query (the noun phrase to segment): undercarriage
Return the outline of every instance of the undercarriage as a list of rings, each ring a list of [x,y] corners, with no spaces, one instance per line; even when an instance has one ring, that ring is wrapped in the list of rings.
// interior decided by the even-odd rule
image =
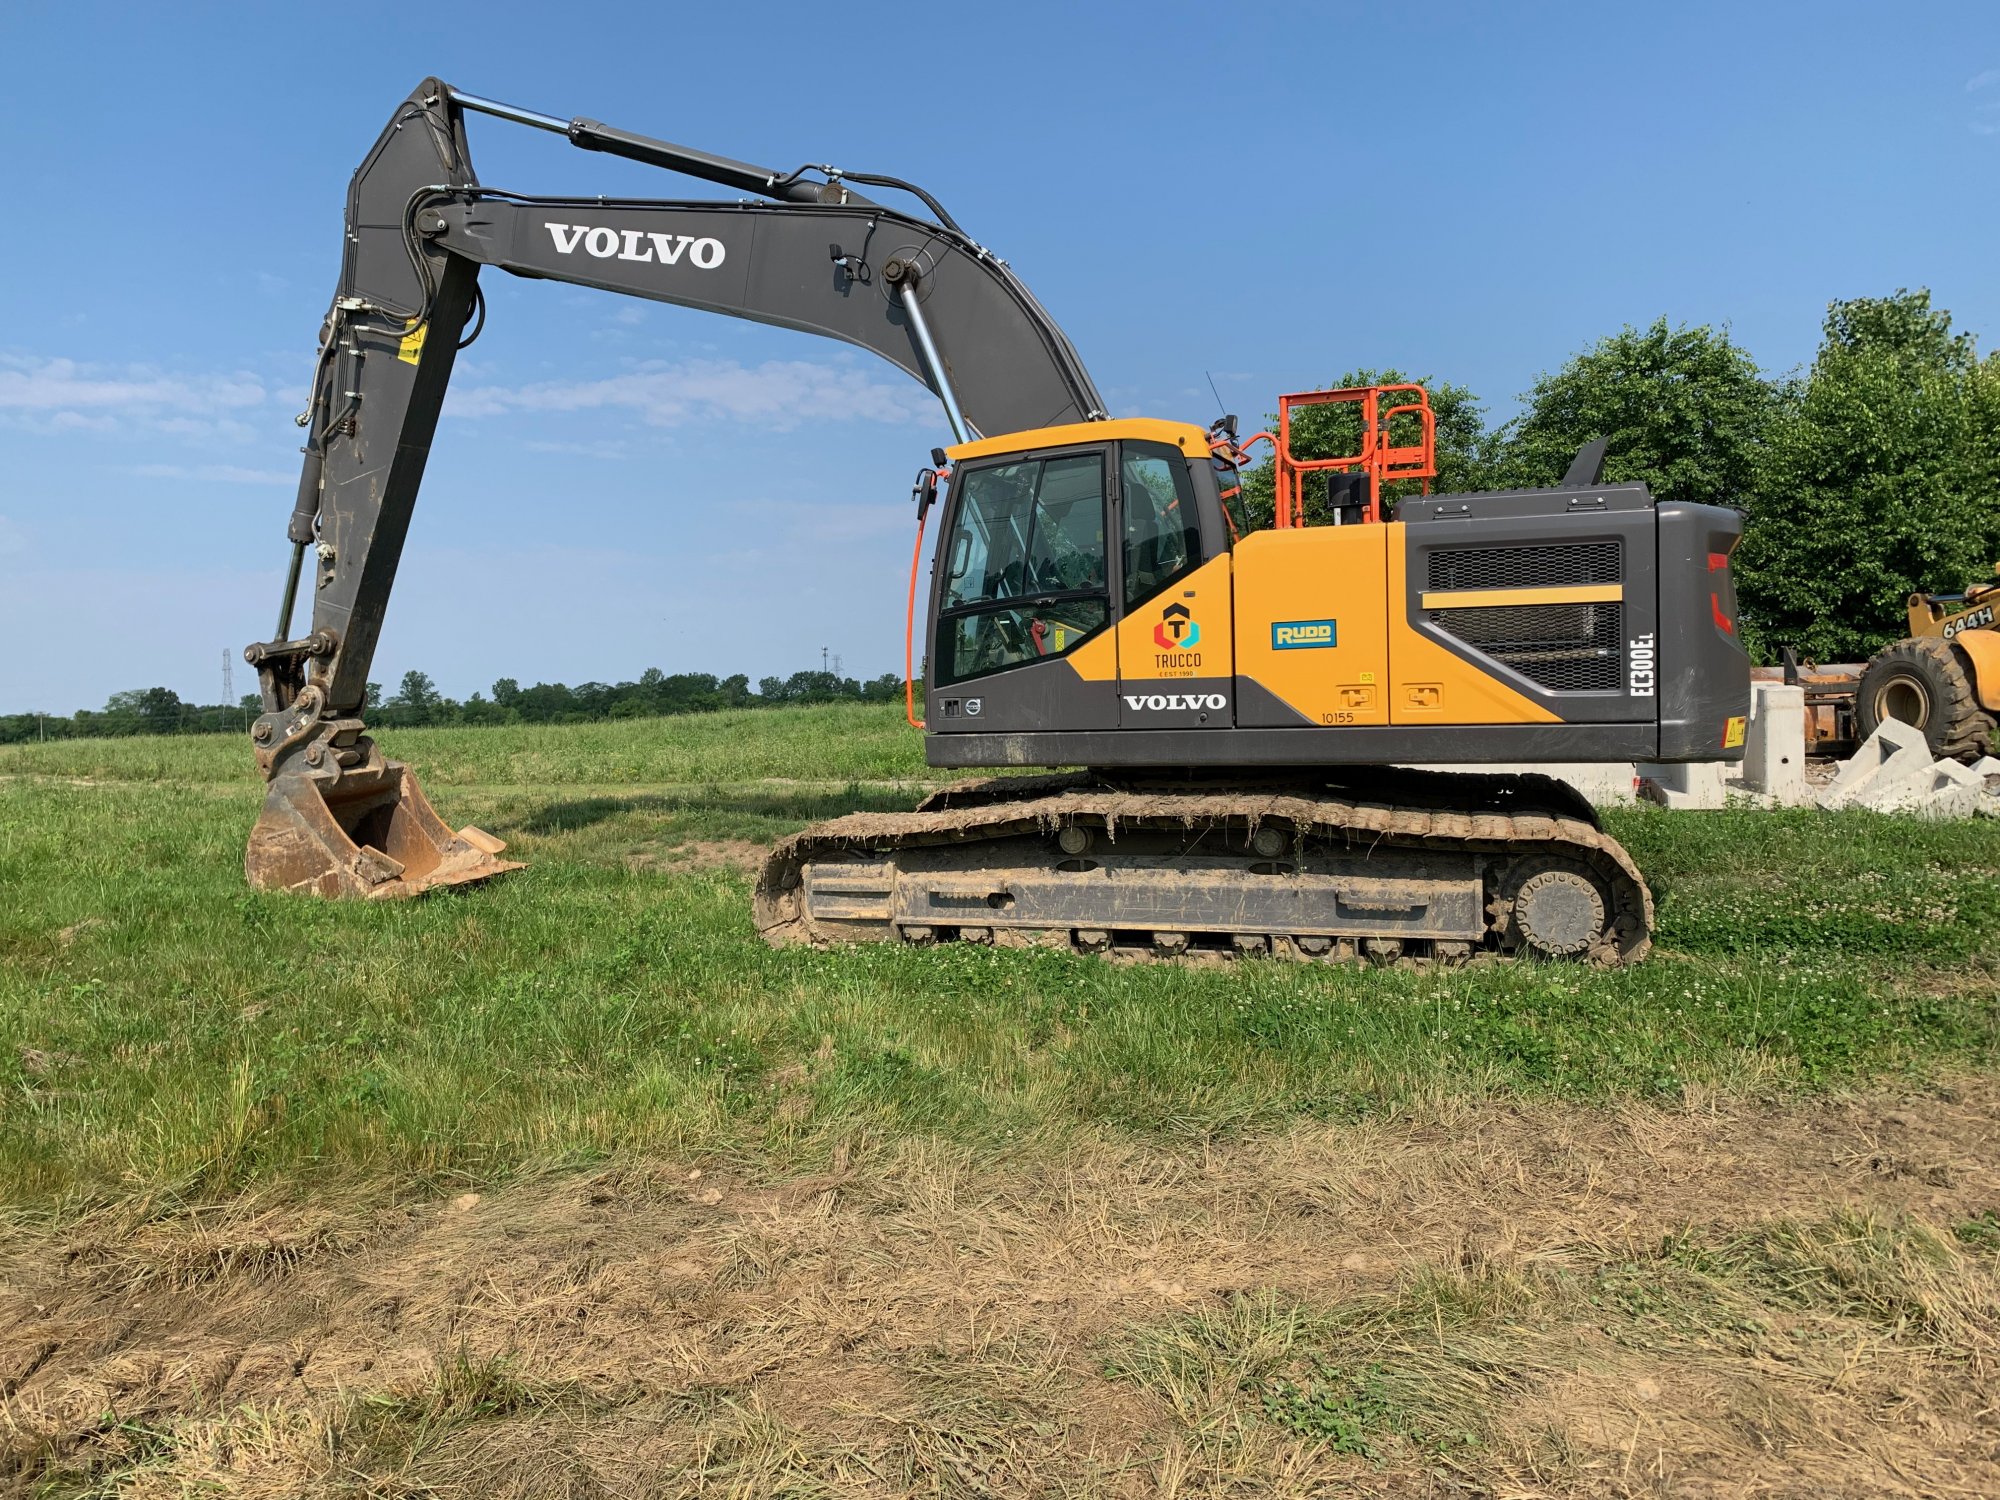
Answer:
[[[1305,773],[1180,778],[1100,772],[979,779],[936,792],[910,814],[857,813],[812,827],[775,847],[756,890],[757,926],[772,944],[878,941],[1053,946],[1134,957],[1267,956],[1326,961],[1461,963],[1480,955],[1577,958],[1608,967],[1638,961],[1650,948],[1652,897],[1631,860],[1573,789],[1548,777],[1374,771],[1362,788]]]

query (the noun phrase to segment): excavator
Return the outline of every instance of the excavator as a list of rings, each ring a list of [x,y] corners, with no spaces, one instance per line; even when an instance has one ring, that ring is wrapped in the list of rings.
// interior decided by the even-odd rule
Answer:
[[[563,119],[464,93],[430,77],[398,107],[349,184],[341,276],[319,340],[278,630],[245,652],[261,683],[252,744],[268,790],[245,860],[257,888],[384,900],[516,870],[496,837],[443,823],[408,768],[385,757],[363,723],[367,677],[455,357],[483,324],[484,267],[803,330],[874,351],[933,391],[954,439],[919,469],[906,639],[913,636],[927,517],[939,515],[927,596],[928,645],[906,706],[932,766],[988,773],[938,791],[908,813],[855,813],[805,829],[772,850],[753,895],[756,925],[768,941],[1037,944],[1149,958],[1207,955],[1454,964],[1485,954],[1629,964],[1649,950],[1653,901],[1640,871],[1573,789],[1544,775],[1398,769],[1413,764],[1740,759],[1750,690],[1729,567],[1741,520],[1733,509],[1658,501],[1641,483],[1603,483],[1601,444],[1550,488],[1383,499],[1384,481],[1419,472],[1433,426],[1421,392],[1332,393],[1365,406],[1364,451],[1341,463],[1298,457],[1277,434],[1277,524],[1250,524],[1237,426],[1112,416],[1066,335],[1003,260],[912,182],[823,165],[776,171],[579,118]],[[485,187],[471,169],[466,118],[475,114],[564,135],[572,144],[722,186],[735,198],[549,197]],[[311,594],[310,630],[292,633],[300,589]]]

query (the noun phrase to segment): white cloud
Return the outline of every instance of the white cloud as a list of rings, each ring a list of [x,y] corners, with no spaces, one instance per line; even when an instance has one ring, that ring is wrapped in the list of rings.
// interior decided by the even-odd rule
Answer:
[[[10,425],[43,432],[113,431],[134,426],[177,435],[210,436],[220,431],[236,435],[249,431],[235,416],[261,406],[269,396],[262,380],[247,374],[188,374],[162,371],[150,366],[112,366],[88,364],[65,358],[40,358],[0,354],[0,418]]]
[[[296,486],[299,474],[224,464],[210,464],[193,466],[153,463],[133,467],[129,470],[135,477],[195,481],[207,483]]]
[[[2000,98],[1989,97],[1971,104],[1968,126],[1974,133],[1985,136],[2000,135]],[[1975,93],[2000,83],[2000,67],[1982,71],[1969,79],[1965,87],[1967,93]]]
[[[922,420],[931,413],[931,398],[917,386],[879,380],[861,370],[804,361],[769,361],[751,368],[725,359],[675,362],[648,361],[629,373],[597,380],[459,388],[447,399],[446,414],[464,418],[482,418],[523,411],[570,412],[597,410],[626,411],[652,426],[671,427],[720,420],[754,422],[775,430],[789,430],[804,422],[860,420],[899,424]]]
[[[569,456],[577,456],[603,460],[622,460],[628,456],[627,444],[621,440],[609,440],[594,442],[531,440],[522,445],[529,451]]]

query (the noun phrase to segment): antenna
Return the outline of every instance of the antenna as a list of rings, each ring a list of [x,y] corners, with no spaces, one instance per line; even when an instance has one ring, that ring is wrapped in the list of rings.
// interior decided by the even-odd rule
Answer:
[[[1225,404],[1219,394],[1211,373],[1205,370],[1204,374],[1218,405],[1218,409],[1223,415],[1227,415]]]

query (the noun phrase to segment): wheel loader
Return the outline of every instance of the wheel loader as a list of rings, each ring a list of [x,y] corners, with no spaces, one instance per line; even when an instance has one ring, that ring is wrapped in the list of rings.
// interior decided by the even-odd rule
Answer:
[[[2000,608],[2000,582],[1975,583],[1959,594],[1912,593],[1906,601],[1909,635],[1878,652],[1862,670],[1856,690],[1855,725],[1863,740],[1891,718],[1924,730],[1932,757],[1975,761],[1990,752],[2000,716],[2000,629],[1996,629],[1996,608]]]
[[[1271,527],[1248,524],[1235,425],[1112,416],[1066,335],[1003,261],[914,183],[820,165],[786,172],[465,94],[431,77],[399,106],[349,185],[343,265],[314,366],[288,576],[274,638],[247,648],[263,694],[251,739],[269,789],[245,859],[253,886],[339,897],[393,898],[510,871],[499,839],[442,823],[407,768],[384,757],[362,720],[368,672],[455,356],[484,321],[477,277],[486,268],[757,320],[870,348],[935,392],[953,437],[919,469],[907,622],[923,607],[928,641],[907,708],[932,766],[984,771],[901,814],[856,814],[807,829],[773,850],[754,891],[755,922],[769,941],[1036,944],[1164,957],[1198,953],[1452,963],[1483,953],[1630,963],[1648,951],[1653,904],[1641,874],[1575,791],[1544,776],[1396,771],[1398,763],[1740,759],[1749,691],[1729,564],[1741,518],[1731,509],[1657,501],[1642,484],[1601,482],[1601,449],[1549,488],[1383,500],[1383,484],[1422,470],[1388,429],[1428,410],[1411,392],[1365,393],[1364,451],[1340,462],[1299,458],[1281,434],[1273,460],[1293,499],[1324,483],[1323,525],[1289,502]],[[471,167],[466,118],[477,114],[563,135],[573,144],[727,187],[733,200],[527,195],[480,184]],[[928,589],[920,592],[926,523],[937,517]],[[292,634],[300,590],[311,598],[311,628]]]

